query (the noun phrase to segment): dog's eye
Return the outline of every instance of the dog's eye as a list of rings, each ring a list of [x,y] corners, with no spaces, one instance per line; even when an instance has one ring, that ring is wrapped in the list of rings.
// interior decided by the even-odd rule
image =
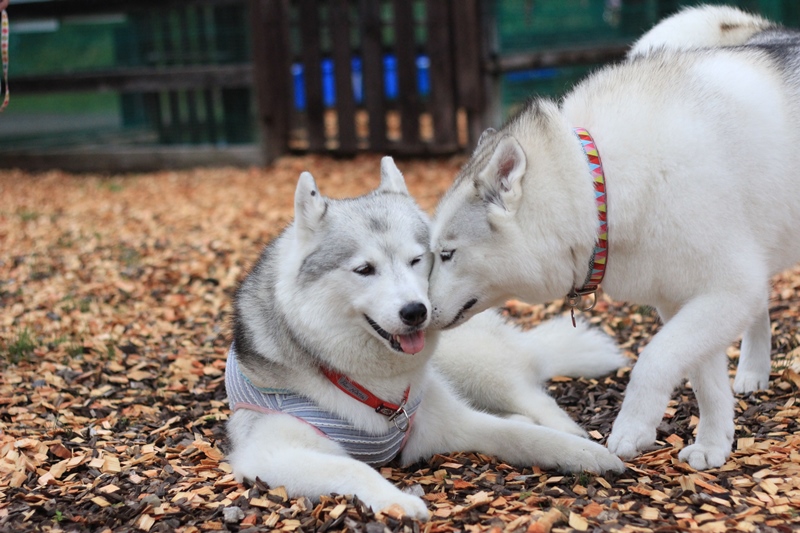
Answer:
[[[367,263],[355,269],[354,268],[354,272],[362,276],[370,276],[375,274],[375,269],[373,265]]]
[[[446,262],[452,259],[454,255],[455,251],[456,250],[444,250],[440,253],[440,257],[442,261],[442,262]]]
[[[410,265],[413,266],[417,264],[422,260],[422,256],[417,256],[411,260]]]

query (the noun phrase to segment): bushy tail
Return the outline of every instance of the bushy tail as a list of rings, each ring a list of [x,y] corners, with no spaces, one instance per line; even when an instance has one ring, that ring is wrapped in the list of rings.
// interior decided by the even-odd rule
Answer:
[[[771,27],[772,23],[765,19],[730,6],[705,5],[694,7],[688,7],[671,16],[664,19],[647,32],[634,43],[628,53],[628,59],[644,55],[660,50],[688,50],[696,48],[708,48],[743,45],[754,35]]]
[[[612,338],[597,328],[590,327],[582,320],[577,320],[577,327],[573,327],[569,317],[558,317],[544,322],[532,329],[525,330],[507,320],[495,310],[488,310],[475,316],[454,330],[443,332],[436,353],[436,359],[449,375],[457,374],[462,381],[473,375],[488,376],[499,373],[525,374],[526,381],[540,383],[557,375],[589,378],[602,376],[630,363]]]
[[[521,349],[524,347],[537,371],[537,377],[544,380],[559,376],[596,378],[607,374],[632,363],[622,353],[614,339],[598,329],[590,327],[584,320],[576,319],[577,326],[573,328],[570,317],[562,316],[542,323],[529,331],[519,331],[519,341]]]

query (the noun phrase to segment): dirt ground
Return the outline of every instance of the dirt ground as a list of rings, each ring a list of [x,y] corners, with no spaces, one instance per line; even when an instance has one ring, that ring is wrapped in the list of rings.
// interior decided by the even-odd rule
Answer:
[[[800,268],[776,277],[771,297],[774,368],[770,390],[736,397],[736,439],[731,459],[719,469],[699,473],[677,460],[678,451],[692,440],[698,413],[690,388],[676,392],[659,429],[659,448],[628,463],[628,470],[620,476],[566,476],[536,468],[516,468],[472,452],[435,457],[407,468],[387,467],[380,472],[398,485],[422,491],[432,513],[428,522],[415,522],[392,511],[374,512],[349,495],[326,495],[318,502],[288,498],[281,487],[236,483],[225,460],[224,424],[228,416],[223,374],[229,338],[229,315],[232,292],[265,243],[290,220],[296,179],[303,169],[313,172],[324,195],[341,197],[364,193],[378,184],[379,156],[362,156],[347,161],[311,156],[283,158],[267,169],[211,169],[122,176],[72,175],[56,171],[32,175],[17,171],[0,171],[0,472],[0,531],[352,531],[356,532],[547,531],[797,531],[800,526],[800,337],[798,330]],[[602,443],[619,408],[630,368],[601,380],[556,379],[548,384],[552,395]],[[630,356],[636,356],[659,326],[652,310],[602,299],[588,318],[616,338]],[[465,159],[398,160],[414,197],[430,211]],[[562,301],[536,306],[509,301],[507,315],[527,327],[566,311]],[[739,347],[729,348],[733,370]]]

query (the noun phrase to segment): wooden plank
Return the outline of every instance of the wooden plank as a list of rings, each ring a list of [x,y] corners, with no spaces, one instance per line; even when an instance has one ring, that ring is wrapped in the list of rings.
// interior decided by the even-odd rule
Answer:
[[[168,90],[167,94],[168,124],[166,134],[166,141],[169,143],[181,142],[180,133],[182,129],[179,96],[177,90]],[[177,14],[174,10],[170,10],[161,19],[162,43],[163,41],[164,58],[166,65],[171,66],[176,65],[175,58],[175,53],[176,45],[173,40],[174,34],[173,24],[176,23]]]
[[[361,0],[359,6],[359,12],[361,16],[361,32],[362,70],[364,89],[364,103],[368,116],[369,129],[368,148],[373,151],[384,152],[387,141],[387,133],[384,80],[383,73],[382,30],[380,15],[381,0]]]
[[[289,9],[288,0],[252,0],[250,5],[251,31],[253,38],[253,78],[258,120],[261,132],[262,150],[266,161],[270,162],[287,152],[289,139],[289,114],[292,107],[291,76],[288,31]]]
[[[11,1],[10,16],[18,19],[43,18],[51,19],[72,16],[90,15],[150,10],[179,6],[198,5],[207,5],[211,3],[215,5],[235,5],[244,3],[248,0],[72,0],[29,2],[16,2]]]
[[[535,68],[563,66],[598,63],[612,61],[623,58],[631,45],[624,43],[617,44],[593,45],[577,47],[554,49],[503,56],[486,63],[486,69],[494,74],[518,70],[523,70]]]
[[[308,151],[322,151],[325,145],[324,124],[324,109],[321,66],[322,56],[320,36],[320,23],[319,2],[315,0],[298,0],[300,14],[301,54],[304,70],[304,77],[306,93],[307,126],[308,134]]]
[[[164,131],[162,121],[163,113],[162,113],[160,97],[159,93],[155,92],[144,92],[143,97],[145,111],[147,118],[148,125],[152,127],[158,134],[159,143],[164,141]]]
[[[394,47],[397,60],[397,66],[399,93],[399,108],[401,116],[401,127],[402,143],[406,145],[415,146],[419,144],[419,116],[421,111],[420,98],[417,90],[416,69],[415,63],[416,55],[414,32],[413,3],[408,0],[393,0],[395,40]]]
[[[330,25],[332,30],[333,48],[332,55],[334,63],[338,136],[338,152],[347,155],[354,154],[357,146],[356,139],[355,114],[356,108],[353,94],[350,37],[349,0],[333,0],[330,4]]]
[[[162,68],[130,68],[80,73],[34,76],[22,76],[14,78],[14,86],[18,92],[27,94],[69,91],[102,91],[143,92],[165,90],[177,90],[195,87],[240,87],[252,85],[253,79],[253,65],[245,64],[222,65],[182,66],[171,67],[167,70]]]
[[[480,0],[460,0],[457,8],[452,11],[456,97],[456,107],[462,108],[466,111],[468,120],[468,149],[472,149],[485,128],[490,126],[487,114],[485,83],[482,70],[483,42],[484,37],[481,31]]]
[[[119,146],[65,149],[42,149],[34,151],[17,151],[13,153],[0,153],[3,168],[20,168],[33,171],[59,169],[77,172],[145,172],[161,170],[169,168],[193,168],[199,166],[262,166],[265,162],[261,148],[253,144],[221,148],[207,145],[191,146]]]
[[[188,137],[190,142],[194,144],[198,143],[201,138],[201,131],[199,119],[196,89],[187,89],[185,96],[186,100],[188,125]],[[189,13],[188,12],[191,7],[178,8],[178,27],[179,39],[182,55],[180,63],[183,64],[191,63],[187,59],[187,53],[191,59],[191,46]],[[197,24],[196,18],[194,23]]]
[[[197,43],[199,50],[198,60],[203,63],[212,62],[214,57],[212,41],[208,32],[210,21],[209,10],[208,6],[196,6],[197,28],[198,33],[197,38]],[[215,145],[218,139],[218,128],[217,119],[214,102],[214,94],[211,88],[204,88],[201,93],[201,97],[204,114],[204,127],[206,141]]]
[[[427,0],[426,4],[428,25],[428,40],[426,48],[430,62],[429,70],[431,83],[430,104],[429,108],[433,121],[434,136],[433,142],[440,145],[454,144],[457,140],[454,78],[453,77],[451,38],[452,21],[450,16],[451,0]]]

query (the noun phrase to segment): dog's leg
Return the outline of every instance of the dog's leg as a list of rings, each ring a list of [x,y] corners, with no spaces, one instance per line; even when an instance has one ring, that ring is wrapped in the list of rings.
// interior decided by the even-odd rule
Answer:
[[[537,424],[582,437],[587,437],[586,431],[582,428],[557,404],[556,400],[538,386],[526,383],[522,380],[509,380],[506,390],[507,399],[504,407],[508,408],[509,412],[519,414]]]
[[[734,400],[728,376],[728,358],[724,352],[720,352],[706,362],[696,366],[689,373],[690,382],[698,402],[700,414],[696,442],[683,449],[678,457],[696,469],[701,470],[723,465],[730,453],[734,435]]]
[[[671,318],[665,315],[666,322],[660,332],[655,335],[634,366],[621,409],[608,440],[609,449],[623,458],[632,458],[652,445],[656,436],[656,430],[673,390],[694,366],[706,364],[716,354],[724,352],[726,347],[747,325],[754,309],[762,303],[758,294],[746,294],[744,289],[753,284],[739,283],[739,293],[732,291],[701,295],[690,301]],[[720,449],[720,455],[727,456],[730,448],[730,442],[697,442],[707,447]]]
[[[547,428],[515,420],[506,419],[472,409],[452,392],[444,379],[433,374],[425,396],[416,414],[411,433],[402,454],[403,462],[407,464],[436,453],[446,453],[454,451],[472,451],[492,455],[512,464],[529,466],[535,465],[564,472],[578,472],[586,470],[597,472],[615,471],[620,472],[624,470],[624,464],[601,445],[584,438]]]
[[[745,332],[742,340],[740,357],[733,386],[735,393],[745,393],[768,388],[769,379],[771,368],[771,323],[769,313],[768,303],[765,303],[763,310]]]
[[[232,445],[232,451],[228,458],[237,480],[259,478],[271,487],[284,486],[290,497],[305,496],[317,502],[321,494],[355,494],[376,512],[396,503],[411,517],[422,520],[428,520],[428,509],[422,499],[401,491],[384,478],[372,467],[348,456],[338,444],[317,433],[311,426],[288,415],[278,414],[267,415],[252,411],[238,410],[228,422],[228,432]]]

